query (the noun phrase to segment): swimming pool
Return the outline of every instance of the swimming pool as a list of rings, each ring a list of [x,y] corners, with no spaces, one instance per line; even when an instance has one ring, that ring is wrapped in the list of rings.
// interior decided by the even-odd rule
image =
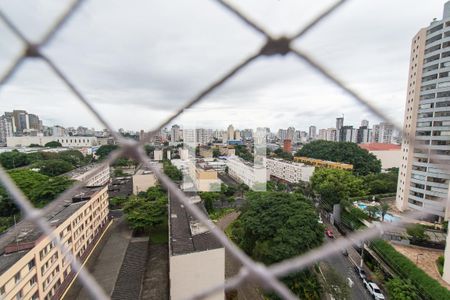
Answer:
[[[395,222],[400,220],[400,218],[392,215],[392,214],[387,213],[384,217],[384,221],[389,222]],[[359,202],[358,201],[357,205],[361,210],[366,211],[367,209],[367,205],[363,203]],[[381,214],[379,213],[377,213],[376,216],[381,219]]]

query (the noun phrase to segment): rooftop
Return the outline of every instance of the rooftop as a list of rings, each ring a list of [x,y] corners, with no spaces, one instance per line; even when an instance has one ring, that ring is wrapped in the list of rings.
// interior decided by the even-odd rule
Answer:
[[[215,238],[207,228],[205,225],[200,222],[188,212],[180,202],[170,197],[170,244],[172,255],[178,255],[221,248],[222,246]],[[203,204],[195,193],[190,193],[189,195],[192,203],[193,203],[206,214],[207,214]]]
[[[383,151],[400,150],[402,146],[394,144],[376,143],[368,143],[366,144],[359,144],[359,147],[368,151]]]
[[[66,176],[70,178],[75,179],[79,176],[80,176],[92,170],[100,165],[101,164],[96,163],[92,163],[85,166],[80,167],[64,174],[64,176]]]

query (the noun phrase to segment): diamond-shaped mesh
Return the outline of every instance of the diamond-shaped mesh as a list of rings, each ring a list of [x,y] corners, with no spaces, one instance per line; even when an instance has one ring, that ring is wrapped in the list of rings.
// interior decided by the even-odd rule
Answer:
[[[112,163],[119,157],[125,154],[140,161],[153,171],[161,183],[170,193],[173,198],[181,202],[189,212],[207,226],[214,236],[234,258],[242,264],[241,271],[233,277],[228,279],[222,284],[208,288],[196,295],[190,295],[188,299],[202,299],[218,291],[234,289],[248,280],[256,282],[264,288],[277,294],[284,299],[298,299],[278,278],[303,269],[359,241],[366,241],[380,236],[385,230],[404,225],[401,221],[386,223],[350,235],[346,238],[341,238],[299,256],[268,266],[254,261],[239,248],[194,205],[189,200],[176,184],[151,163],[144,150],[143,143],[124,138],[115,131],[76,86],[49,57],[45,56],[40,50],[53,39],[77,11],[84,1],[75,0],[38,43],[31,43],[12,21],[0,9],[0,18],[17,38],[26,45],[25,51],[16,58],[0,79],[0,89],[8,82],[26,59],[37,59],[43,61],[76,97],[118,141],[120,148],[114,152],[97,168],[91,171],[91,175],[105,165]],[[338,1],[320,14],[295,34],[291,36],[273,37],[270,33],[232,5],[222,0],[215,0],[226,10],[232,13],[248,27],[253,29],[265,38],[266,42],[259,51],[244,59],[217,80],[212,82],[162,123],[149,133],[152,137],[186,110],[206,98],[209,94],[256,60],[267,56],[292,54],[339,88],[384,121],[395,124],[385,113],[377,108],[369,101],[350,88],[340,79],[332,74],[327,68],[304,51],[292,46],[294,40],[298,39],[337,10],[346,0]],[[83,285],[94,299],[108,299],[108,297],[92,276],[81,265],[79,260],[68,250],[43,217],[46,210],[34,208],[32,204],[15,184],[1,166],[0,168],[0,181],[27,219],[33,221],[49,238],[53,240],[60,251],[64,253]],[[55,201],[71,196],[90,179],[92,175],[60,195]],[[409,217],[419,217],[423,214],[418,211],[408,213]],[[400,127],[396,126],[399,132],[403,131]],[[412,136],[409,142],[414,143]],[[422,148],[427,146],[416,145]]]

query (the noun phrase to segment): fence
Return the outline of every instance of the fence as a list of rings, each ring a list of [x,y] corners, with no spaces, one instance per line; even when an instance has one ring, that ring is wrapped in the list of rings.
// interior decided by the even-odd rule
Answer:
[[[170,192],[171,196],[182,203],[192,214],[206,225],[216,238],[243,266],[239,274],[223,283],[209,288],[196,295],[189,295],[190,299],[198,299],[203,298],[217,291],[233,289],[249,280],[256,282],[264,288],[277,294],[283,299],[298,299],[278,278],[312,265],[322,259],[339,252],[342,248],[351,246],[354,242],[376,238],[386,229],[403,225],[399,222],[384,224],[355,233],[301,255],[267,267],[254,261],[241,250],[201,212],[168,177],[153,165],[146,155],[142,144],[125,138],[118,134],[105,118],[93,107],[88,99],[50,57],[46,56],[41,49],[53,40],[58,33],[77,12],[84,0],[75,0],[48,31],[38,43],[31,42],[9,17],[0,10],[0,18],[14,35],[26,46],[25,51],[15,59],[0,79],[0,87],[4,87],[26,60],[34,59],[44,62],[60,80],[112,135],[121,146],[117,151],[113,152],[99,168],[92,170],[91,175],[105,165],[113,162],[123,154],[140,161],[153,171],[163,186]],[[259,58],[276,55],[290,54],[309,66],[325,79],[337,87],[382,120],[395,124],[385,113],[376,107],[369,101],[350,88],[311,55],[293,46],[293,42],[307,33],[319,23],[323,22],[348,0],[338,1],[325,10],[295,34],[291,36],[274,37],[261,26],[224,0],[214,0],[219,4],[250,28],[262,35],[266,41],[259,51],[245,58],[238,64],[202,90],[152,131],[149,135],[154,135],[189,108],[206,98],[213,91]],[[108,297],[88,272],[80,266],[80,262],[68,251],[57,235],[53,234],[50,226],[43,217],[45,209],[38,209],[34,207],[6,173],[4,169],[0,167],[0,181],[28,220],[32,221],[47,235],[54,241],[56,245],[71,263],[74,272],[79,272],[79,278],[94,299],[107,299]],[[90,176],[83,181],[58,196],[62,199],[72,195],[89,180]],[[409,217],[421,216],[421,212],[412,212]],[[403,131],[397,126],[398,131]]]

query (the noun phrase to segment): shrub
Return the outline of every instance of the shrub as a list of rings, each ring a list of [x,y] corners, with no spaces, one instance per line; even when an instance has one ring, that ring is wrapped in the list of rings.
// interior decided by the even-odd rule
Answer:
[[[416,266],[413,262],[403,255],[395,250],[390,244],[382,240],[376,240],[371,243],[371,246],[394,271],[404,279],[409,279],[417,288],[422,296],[427,299],[433,299],[437,300],[446,299],[450,299],[450,291],[440,285],[437,281],[432,278],[421,269]]]
[[[445,260],[444,256],[439,256],[437,260],[436,261],[437,267],[439,272],[442,277],[443,274],[444,264]]]

